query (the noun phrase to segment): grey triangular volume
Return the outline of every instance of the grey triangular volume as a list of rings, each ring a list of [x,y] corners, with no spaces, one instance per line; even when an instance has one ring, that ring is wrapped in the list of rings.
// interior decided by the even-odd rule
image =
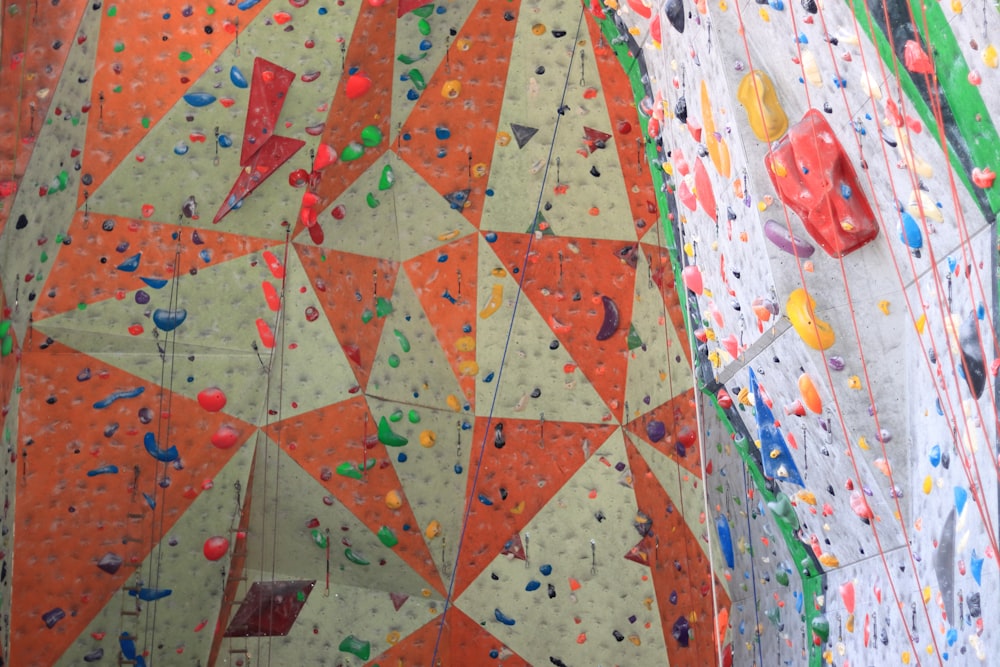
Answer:
[[[537,128],[511,123],[511,128],[519,148],[523,148],[537,132]]]

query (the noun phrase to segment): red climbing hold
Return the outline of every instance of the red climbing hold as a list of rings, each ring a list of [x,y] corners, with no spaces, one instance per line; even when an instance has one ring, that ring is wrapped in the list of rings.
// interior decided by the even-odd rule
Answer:
[[[219,560],[227,554],[229,549],[229,540],[224,537],[218,536],[209,537],[204,543],[203,548],[203,553],[206,558],[211,561],[215,561]]]
[[[904,47],[904,60],[906,69],[913,73],[928,74],[933,74],[934,69],[933,64],[928,55],[917,41],[913,40],[908,40]]]
[[[808,233],[832,257],[839,258],[860,248],[874,239],[879,231],[871,208],[848,156],[822,113],[811,108],[765,159],[765,164],[779,198],[801,218]]]
[[[200,406],[205,410],[209,412],[218,412],[224,408],[227,402],[226,394],[219,387],[210,387],[199,392],[197,399]]]

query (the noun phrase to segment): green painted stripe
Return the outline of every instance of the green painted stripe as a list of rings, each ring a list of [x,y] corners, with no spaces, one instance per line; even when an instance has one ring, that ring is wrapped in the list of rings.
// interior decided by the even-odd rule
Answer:
[[[967,144],[976,166],[1000,169],[1000,138],[991,117],[989,109],[984,102],[978,88],[968,82],[969,67],[940,5],[936,1],[923,4],[918,0],[910,0],[910,5],[917,20],[916,26],[925,44],[931,45],[934,53],[934,64],[938,81],[954,115],[956,123]],[[985,191],[994,214],[1000,211],[1000,187],[994,186]],[[923,32],[922,7],[926,14],[927,32]]]
[[[816,646],[812,640],[812,621],[823,615],[814,602],[823,595],[823,573],[813,566],[813,560],[804,543],[795,536],[792,528],[781,521],[775,520],[799,576],[803,595],[803,614],[800,618],[804,625],[810,667],[821,667],[823,646]],[[684,313],[688,339],[692,355],[696,354],[697,342],[694,338],[687,295],[681,275],[682,263],[672,221],[664,212],[672,212],[664,184],[664,173],[655,142],[645,141],[646,154],[661,216],[661,223],[670,257],[682,309]],[[637,57],[642,54],[630,54],[627,44],[615,41],[619,34],[612,18],[598,21],[605,39],[610,43],[624,72],[629,77],[637,110],[646,93]],[[746,447],[735,446],[742,460],[750,472],[756,492],[768,503],[776,498],[769,490],[761,468]],[[703,386],[699,389],[712,400],[723,427],[733,436],[737,431],[725,411],[719,407],[715,395]],[[648,119],[637,112],[643,137],[648,137]],[[734,653],[739,640],[734,639]]]
[[[956,119],[963,118],[967,120],[956,123],[970,149],[970,157],[977,161],[984,160],[979,166],[990,166],[996,170],[1000,165],[996,161],[996,152],[985,156],[982,142],[978,141],[979,132],[990,131],[994,142],[998,141],[996,131],[991,121],[990,116],[977,90],[967,82],[968,66],[940,9],[929,2],[928,7],[928,22],[935,31],[934,47],[937,52],[935,64],[938,69],[941,87],[947,99],[949,91],[963,99],[964,94],[957,92],[957,86],[962,82],[971,90],[969,108],[956,108]],[[870,17],[865,3],[859,0],[845,0],[855,17],[860,28],[871,40],[891,73],[900,72],[899,83],[925,126],[937,132],[938,127],[935,116],[915,85],[908,70],[895,56],[882,30],[877,27],[874,18]],[[978,203],[984,192],[972,183],[970,175],[949,143],[947,149],[949,161],[959,179]],[[1000,209],[1000,192],[994,187],[984,193],[993,211],[983,211],[983,215],[996,214]],[[958,54],[952,67],[946,67],[942,56],[945,52]],[[931,7],[937,10],[939,23],[931,24]],[[975,126],[972,130],[972,142],[969,135],[970,127],[969,118]],[[975,122],[976,113],[981,113],[982,123]],[[939,49],[939,40],[944,47]],[[941,77],[942,71],[948,75]]]

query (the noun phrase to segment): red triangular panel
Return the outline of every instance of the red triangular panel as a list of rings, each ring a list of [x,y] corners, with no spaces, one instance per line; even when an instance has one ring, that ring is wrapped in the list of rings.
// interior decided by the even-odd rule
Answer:
[[[631,184],[628,197],[637,235],[640,239],[648,232],[661,223],[650,171],[645,157],[636,155],[636,142],[643,138],[632,90],[628,77],[622,77],[622,67],[612,49],[607,44],[592,14],[588,12],[586,16],[592,44],[596,44],[594,54],[610,117],[615,148],[618,152],[620,168],[626,184]]]
[[[385,449],[377,440],[377,418],[368,411],[366,399],[359,397],[294,417],[267,427],[265,431],[289,455],[371,530],[376,533],[383,526],[388,526],[400,540],[393,550],[443,596],[445,589],[422,535],[422,528],[417,522],[406,499],[400,509],[390,509],[385,502],[386,494],[393,490],[402,493],[403,488]],[[375,461],[374,466],[367,470],[362,479],[355,479],[334,472],[343,463],[360,467],[366,459]]]
[[[385,319],[377,316],[377,301],[379,297],[391,300],[399,265],[389,260],[295,244],[296,249],[327,317],[349,361],[361,387],[366,387],[381,337]]]
[[[294,72],[259,57],[254,60],[254,65],[240,161],[241,166],[246,166],[257,152],[262,149],[277,130],[277,123],[289,89],[295,78]]]
[[[289,159],[304,145],[305,141],[271,134],[264,143],[252,156],[249,162],[241,171],[229,194],[214,217],[213,222],[217,223],[239,203],[273,174],[276,169]]]
[[[362,1],[360,10],[345,58],[345,71],[328,114],[321,142],[332,147],[342,155],[344,147],[353,142],[360,143],[363,128],[372,124],[380,130],[384,138],[381,145],[367,148],[361,157],[347,162],[341,161],[324,170],[321,179],[314,192],[318,199],[311,207],[318,214],[337,198],[387,150],[389,141],[394,71],[396,24],[397,16],[391,1],[377,7]],[[354,74],[367,76],[372,82],[371,89],[352,100],[348,96],[349,71],[357,70]]]
[[[504,12],[518,13],[520,0],[498,3],[491,0],[480,0],[453,42],[445,59],[431,78],[401,131],[411,137],[398,143],[398,154],[442,196],[467,189],[472,190],[464,201],[463,213],[472,224],[479,226],[505,88],[505,84],[517,21],[504,21]],[[491,52],[488,58],[475,48],[462,49],[463,39],[479,40],[485,34],[490,35]],[[448,81],[460,81],[461,91],[453,97],[441,93]],[[446,129],[451,137],[441,140],[437,135],[438,128]],[[467,105],[473,103],[474,113],[469,113]]]
[[[401,17],[417,8],[430,4],[427,0],[399,0],[397,16]]]
[[[500,233],[496,242],[490,245],[509,272],[522,266],[531,239],[531,252],[522,280],[524,293],[538,310],[584,374],[607,404],[612,415],[620,420],[623,414],[628,358],[627,336],[633,308],[635,270],[621,257],[635,245],[619,241],[543,236],[539,239],[526,234]],[[612,336],[598,341],[605,319],[604,296],[617,305],[619,324]]]
[[[38,296],[33,316],[36,321],[76,308],[81,304],[91,304],[145,287],[142,278],[169,280],[177,274],[185,275],[193,268],[205,268],[206,262],[199,254],[207,250],[214,265],[257,251],[275,242],[262,239],[164,223],[91,213],[89,219],[81,212],[77,212],[66,236],[72,239],[72,246],[65,248],[56,255],[44,288]],[[141,251],[138,269],[131,272],[117,269],[121,264]],[[108,220],[114,227],[109,233],[102,228]],[[105,265],[94,261],[93,257],[107,257]],[[87,253],[73,252],[74,247],[87,248]],[[175,265],[179,240],[180,264]]]
[[[461,373],[462,362],[476,361],[476,350],[462,351],[458,340],[465,338],[475,342],[476,329],[478,250],[479,234],[472,234],[442,247],[430,251],[405,262],[404,266],[413,285],[421,287],[416,291],[441,347],[445,352],[462,389],[466,401],[474,406],[475,390],[475,376]],[[443,254],[448,257],[447,263],[442,264],[439,259]]]
[[[675,506],[634,445],[626,441],[627,451],[638,509],[652,520],[651,532],[645,543],[653,542],[654,547],[651,553],[650,567],[668,653],[670,666],[699,667],[720,663],[712,639],[715,631],[715,613],[711,588],[712,574],[710,564],[697,539],[690,531],[680,508]],[[672,635],[672,629],[676,619],[686,617],[691,628],[691,639],[688,647],[682,647]],[[730,601],[723,587],[719,585],[715,588],[720,607],[729,607]],[[676,603],[671,602],[672,595],[676,595]]]
[[[85,35],[87,48],[96,48],[96,60],[90,85],[91,97],[85,101],[89,107],[81,173],[91,175],[92,184],[79,190],[78,205],[83,205],[85,189],[93,194],[157,123],[178,103],[197,116],[197,109],[180,100],[184,94],[211,91],[213,82],[200,79],[237,37],[241,29],[251,23],[268,3],[261,2],[244,9],[228,2],[215,5],[209,22],[202,21],[206,16],[182,20],[180,3],[171,3],[175,9],[171,23],[164,20],[162,11],[151,10],[147,3],[117,3],[113,8],[106,4],[101,10],[100,34]],[[33,30],[47,46],[39,51],[47,59],[52,50],[47,45],[54,37],[45,29]],[[51,8],[62,13],[74,11],[66,6],[77,3],[62,2]],[[209,34],[202,28],[212,25],[215,29]],[[78,24],[72,23],[70,29],[76,31]]]
[[[615,428],[611,425],[503,419],[478,417],[469,444],[472,448],[471,461],[477,462],[482,447],[481,466],[477,474],[470,473],[468,500],[470,507],[460,552],[453,596],[457,599],[463,591],[501,551],[512,536],[520,532],[586,461],[585,450],[593,453],[599,449]],[[502,423],[503,448],[496,448],[496,429]]]
[[[153,532],[157,542],[202,492],[229,494],[226,489],[203,491],[203,481],[212,479],[240,448],[219,449],[210,445],[211,436],[225,424],[236,430],[240,444],[255,431],[252,426],[221,413],[206,413],[195,400],[162,392],[160,388],[59,343],[34,347],[23,356],[21,383],[34,391],[22,394],[19,415],[19,439],[26,454],[18,464],[15,551],[25,559],[24,566],[13,569],[13,589],[30,593],[13,596],[11,632],[16,637],[44,637],[44,641],[12,641],[11,665],[53,664],[113,597],[153,548]],[[160,449],[177,446],[184,468],[160,464],[146,452],[143,442],[146,431],[161,432]],[[97,561],[110,551],[124,560],[114,576],[97,568]],[[67,614],[51,630],[43,623],[42,615],[59,607]],[[184,575],[175,568],[164,568],[158,588],[171,588],[171,577]],[[155,416],[150,424],[141,424],[138,411],[145,406]],[[138,396],[121,395],[105,407],[97,407],[120,392],[133,393],[142,388]],[[111,465],[118,467],[118,473],[86,474]],[[157,501],[155,514],[142,496],[146,492]],[[133,466],[140,467],[138,483],[133,492]],[[172,480],[164,489],[157,482],[165,475]],[[145,518],[129,521],[129,513],[141,514]],[[44,563],[58,563],[58,568],[44,567]],[[138,540],[123,544],[126,535]],[[118,425],[109,437],[109,425]]]
[[[693,401],[694,389],[689,389],[625,425],[626,429],[697,476],[701,477],[700,448],[698,438],[698,429]]]
[[[425,666],[429,667],[437,665],[446,666],[501,665],[505,667],[531,667],[529,663],[516,654],[457,607],[450,606],[444,616],[438,616],[366,664],[366,667],[404,665]],[[490,658],[491,651],[498,651],[498,658]]]

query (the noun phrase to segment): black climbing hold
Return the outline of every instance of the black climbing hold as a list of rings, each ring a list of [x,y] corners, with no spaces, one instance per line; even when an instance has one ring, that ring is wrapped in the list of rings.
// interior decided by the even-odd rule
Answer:
[[[504,20],[509,22],[515,19],[515,15],[510,11],[506,11],[504,14]]]
[[[595,177],[600,177],[600,172],[597,168],[596,166],[592,166],[590,170],[590,174]]]
[[[106,232],[110,232],[114,230],[115,226],[114,220],[109,218],[104,220],[102,224],[102,230]]]
[[[545,67],[541,65],[540,65],[536,68],[535,73],[537,75],[543,75],[545,72]]]
[[[557,594],[554,585],[550,583],[550,584],[547,585],[547,594],[550,599],[551,599],[555,598]]]
[[[491,572],[490,576],[492,580],[497,581],[499,580],[499,576],[496,574]]]
[[[539,398],[541,395],[541,391],[539,388],[535,388],[531,393],[531,397],[534,398]]]
[[[28,217],[23,213],[19,215],[19,216],[16,222],[15,227],[17,230],[21,230],[25,228],[28,224]]]
[[[497,449],[502,449],[506,444],[506,442],[503,433],[503,423],[498,423],[495,428],[494,435],[494,444]]]
[[[559,348],[560,344],[559,344],[558,340],[552,340],[549,345],[549,349],[551,350],[555,350]]]
[[[962,368],[970,389],[976,400],[982,396],[986,382],[986,368],[982,352],[983,343],[980,335],[976,310],[972,310],[959,329],[959,340],[962,356]]]
[[[832,107],[828,102],[824,102],[823,109],[824,112],[829,114],[833,112],[833,108]]]
[[[100,558],[97,564],[97,567],[108,574],[113,575],[117,573],[123,563],[122,558],[113,552],[109,552]]]
[[[614,630],[612,634],[616,640],[616,641],[621,642],[625,639],[624,635],[619,631],[618,630]]]
[[[511,128],[515,139],[519,148],[523,148],[533,136],[537,133],[538,129],[533,127],[512,123],[511,124]]]
[[[675,116],[682,124],[686,123],[688,115],[688,111],[685,97],[681,96],[675,104],[673,112]]]
[[[502,487],[499,489],[499,493],[502,500],[506,500],[508,496],[508,492],[506,488]]]
[[[93,178],[91,174],[87,173],[81,177],[81,181],[83,185],[88,186],[92,184]]]
[[[568,33],[564,30],[560,29],[554,29],[551,31],[553,36],[557,38],[562,38]]]
[[[679,33],[683,33],[685,26],[685,14],[682,0],[668,0],[665,7],[665,11],[669,22]]]
[[[817,4],[815,0],[801,0],[801,5],[808,13],[813,14],[817,14],[818,10]]]

